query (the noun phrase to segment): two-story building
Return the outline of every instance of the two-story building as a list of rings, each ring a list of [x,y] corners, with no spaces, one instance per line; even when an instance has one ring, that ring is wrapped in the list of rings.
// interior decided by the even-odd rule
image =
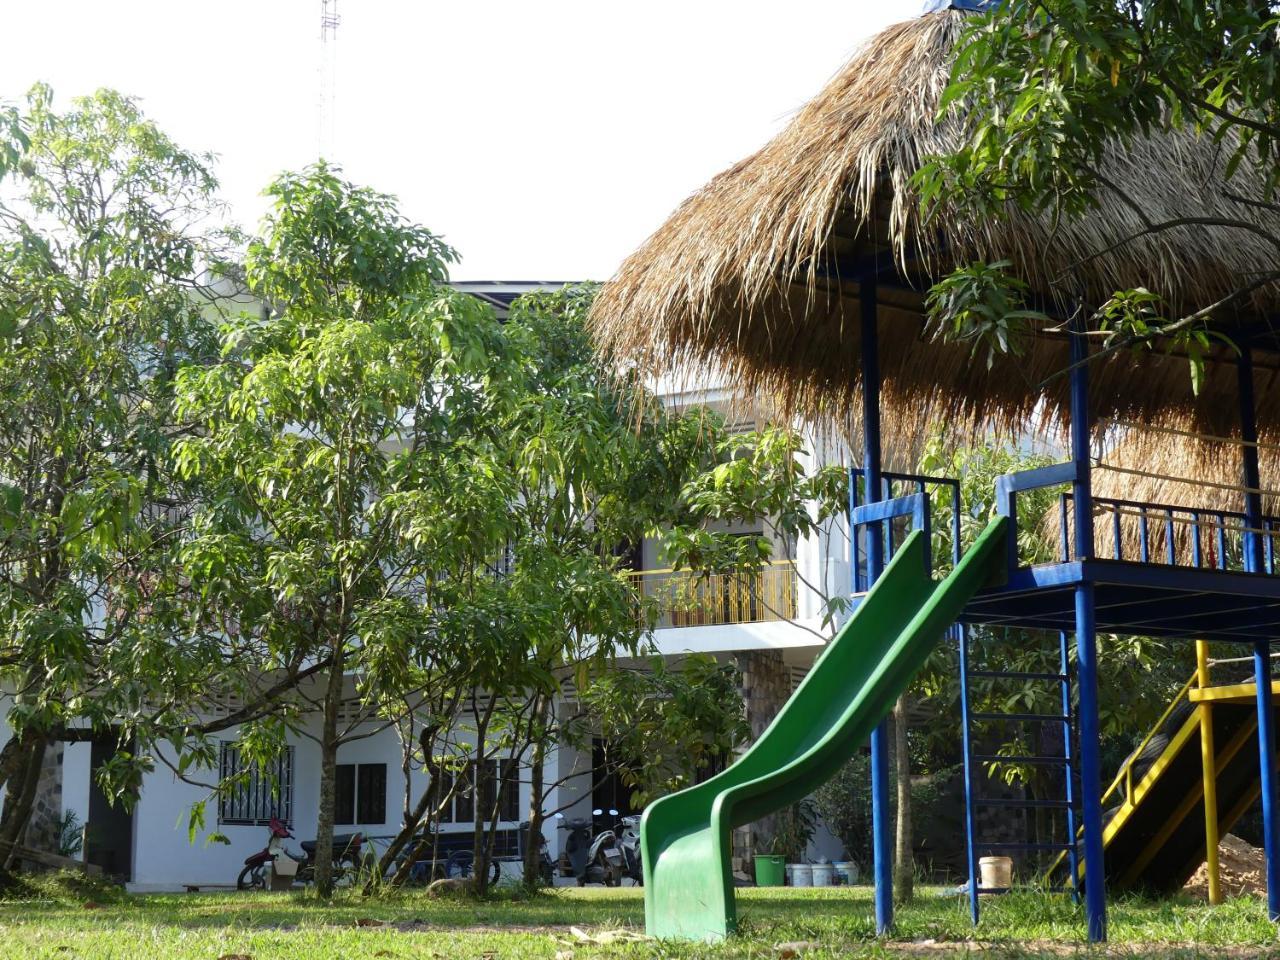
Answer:
[[[265,846],[267,822],[274,816],[287,821],[298,838],[314,837],[318,810],[320,754],[316,739],[293,735],[271,776],[250,775],[242,789],[208,803],[206,828],[189,840],[188,813],[192,805],[206,799],[217,777],[243,771],[234,727],[220,733],[220,770],[180,778],[162,762],[145,778],[138,803],[131,812],[110,804],[94,782],[94,772],[118,747],[110,735],[94,741],[62,744],[50,750],[28,842],[55,848],[60,820],[69,811],[87,828],[87,858],[140,890],[178,889],[185,885],[233,884],[245,857]],[[847,537],[842,529],[789,549],[782,547],[753,585],[733,577],[701,579],[667,568],[657,542],[647,541],[631,555],[632,576],[661,611],[650,641],[654,652],[673,658],[695,651],[735,662],[741,671],[744,706],[754,732],[763,730],[823,644],[822,596],[848,591]],[[393,835],[426,782],[425,773],[405,765],[400,737],[393,724],[352,714],[339,718],[361,736],[340,748],[337,784],[337,829],[381,838]],[[568,817],[586,815],[594,808],[629,810],[628,793],[615,777],[592,777],[593,757],[564,746],[550,755],[545,780],[556,785],[547,798],[546,809],[563,809]],[[671,408],[710,407],[730,413],[742,409],[721,385],[706,380],[692,385],[654,384],[654,388]],[[517,770],[493,770],[500,782],[500,829],[513,831],[528,812],[529,787]],[[532,290],[560,288],[561,282],[460,282],[455,287],[489,302],[502,316],[516,297]],[[470,793],[460,792],[445,811],[443,829],[471,833],[476,806]],[[814,437],[814,455],[826,462],[840,455],[838,450]],[[553,856],[557,855],[563,835],[552,821],[544,828]],[[8,739],[3,700],[0,696],[0,743]],[[575,690],[566,682],[564,696],[570,709]],[[737,412],[742,430],[755,425]],[[742,527],[742,534],[761,533],[762,529]],[[308,722],[319,730],[318,716]]]

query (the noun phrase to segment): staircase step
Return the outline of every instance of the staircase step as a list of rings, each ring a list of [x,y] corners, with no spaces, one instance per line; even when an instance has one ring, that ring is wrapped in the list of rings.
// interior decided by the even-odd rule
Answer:
[[[1069,679],[1068,675],[1057,673],[1027,672],[1014,672],[979,670],[970,670],[967,674],[971,677],[975,677],[995,679],[1015,679],[1056,681],[1060,682]]]
[[[973,713],[969,716],[974,720],[1004,720],[1038,722],[1070,722],[1070,717],[1061,715],[1028,713],[984,713]]]
[[[1023,755],[984,755],[974,755],[973,759],[978,762],[996,762],[1019,763],[1046,765],[1058,764],[1063,765],[1070,765],[1071,761],[1067,758],[1059,756]]]
[[[979,806],[1011,808],[1058,809],[1073,809],[1078,808],[1078,804],[1074,804],[1064,800],[1023,799],[1011,798],[975,798],[974,803]]]

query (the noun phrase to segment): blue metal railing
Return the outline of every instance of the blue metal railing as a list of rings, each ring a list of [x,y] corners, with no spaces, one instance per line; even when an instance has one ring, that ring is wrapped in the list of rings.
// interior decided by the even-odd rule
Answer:
[[[996,479],[996,509],[998,514],[1010,518],[1010,532],[1008,549],[1009,567],[1011,571],[1020,567],[1017,531],[1018,525],[1017,494],[1033,490],[1075,483],[1079,475],[1076,464],[1072,461],[1031,470],[1002,475]],[[1067,556],[1066,524],[1063,528],[1064,561]]]
[[[858,535],[859,529],[866,527],[866,537],[877,536],[882,537],[884,561],[888,562],[909,531],[922,530],[927,541],[931,541],[933,525],[933,497],[929,488],[943,487],[950,492],[951,562],[959,563],[961,551],[960,534],[960,495],[959,480],[952,478],[900,473],[883,473],[881,480],[881,498],[866,503],[856,475],[850,476],[850,536],[855,592],[862,592],[869,589],[862,547]],[[926,548],[926,572],[932,574],[932,550]],[[910,519],[910,524],[894,524],[898,519]],[[904,494],[903,487],[911,491]]]
[[[1250,524],[1246,512],[1095,496],[1091,497],[1095,533],[1092,557],[1237,572],[1247,572],[1246,541],[1251,534],[1262,541],[1262,573],[1276,575],[1280,561],[1277,540],[1280,536],[1280,516],[1263,516],[1256,526]],[[1009,566],[1012,571],[1022,565],[1018,552],[1018,494],[1037,489],[1073,484],[1078,476],[1072,462],[1000,476],[996,482],[996,510],[1011,519]],[[1062,492],[1058,499],[1059,526],[1058,553],[1062,563],[1072,559],[1072,492]]]
[[[1126,499],[1094,497],[1095,514],[1110,514],[1111,559],[1240,572],[1246,571],[1245,540],[1251,532],[1262,539],[1263,552],[1261,572],[1274,575],[1276,571],[1275,539],[1280,535],[1280,518],[1269,516],[1261,518],[1259,526],[1252,527],[1245,512],[1134,501]],[[1137,530],[1138,543],[1136,556],[1126,550],[1125,519]],[[1060,506],[1061,524],[1067,525],[1067,507],[1065,502]]]

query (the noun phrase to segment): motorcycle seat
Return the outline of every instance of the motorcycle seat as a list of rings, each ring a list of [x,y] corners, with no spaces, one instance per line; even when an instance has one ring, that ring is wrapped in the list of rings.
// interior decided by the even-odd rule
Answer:
[[[349,849],[361,834],[335,834],[333,838],[333,850],[339,855]],[[317,844],[315,840],[302,841],[300,845],[303,850],[310,858],[314,858]]]

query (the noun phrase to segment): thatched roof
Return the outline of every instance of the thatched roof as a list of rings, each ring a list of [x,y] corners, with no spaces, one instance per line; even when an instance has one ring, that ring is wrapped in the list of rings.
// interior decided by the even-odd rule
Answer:
[[[959,261],[1005,259],[1048,299],[1065,296],[1057,280],[1068,265],[1138,231],[1143,224],[1130,208],[1110,197],[1087,216],[1054,225],[1052,212],[986,223],[951,214],[923,225],[908,182],[924,159],[956,147],[959,121],[937,121],[937,103],[947,81],[951,53],[968,16],[952,9],[893,26],[866,44],[777,137],[694,193],[624,264],[599,295],[593,311],[594,329],[605,355],[656,373],[721,365],[745,393],[763,393],[793,413],[842,419],[858,405],[860,302],[847,265],[872,258],[897,267],[877,288],[887,451],[913,449],[932,423],[947,422],[957,434],[1000,428],[1025,431],[1033,412],[1050,424],[1066,419],[1068,347],[1062,336],[1040,335],[1023,357],[995,359],[922,337],[922,301],[929,279]],[[1242,279],[1276,266],[1276,250],[1253,234],[1197,226],[1173,230],[1129,244],[1072,271],[1072,283],[1098,303],[1117,289],[1143,285],[1166,297],[1171,311],[1215,303]],[[1092,399],[1096,413],[1139,423],[1177,424],[1218,435],[1234,431],[1236,376],[1233,363],[1211,363],[1199,398],[1192,395],[1185,357],[1119,353],[1093,364]],[[1246,219],[1280,234],[1280,214],[1231,202],[1209,189],[1212,172],[1230,155],[1204,138],[1181,132],[1139,142],[1106,158],[1102,171],[1154,220],[1188,214]],[[1258,351],[1259,420],[1265,435],[1280,431],[1280,356]],[[1251,323],[1280,304],[1280,290],[1262,289],[1224,323]]]

